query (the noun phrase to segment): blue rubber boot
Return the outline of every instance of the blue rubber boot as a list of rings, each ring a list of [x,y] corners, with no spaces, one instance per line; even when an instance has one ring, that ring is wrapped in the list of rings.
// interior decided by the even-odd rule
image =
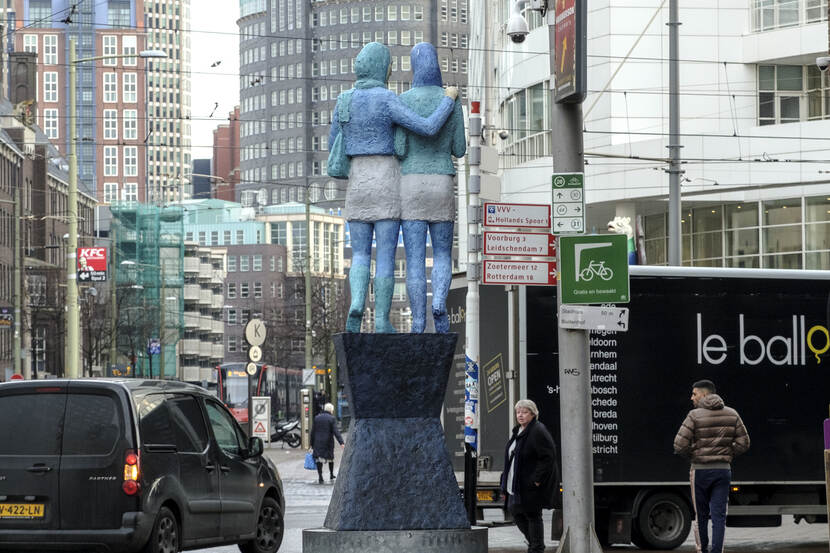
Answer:
[[[373,231],[373,224],[359,221],[349,221],[352,250],[352,262],[349,277],[350,292],[352,298],[346,325],[346,332],[360,333],[370,274],[370,266]]]
[[[390,322],[389,315],[394,287],[395,281],[394,277],[375,277],[374,282],[375,306],[375,333],[396,333],[397,331]]]
[[[453,221],[445,222],[429,223],[429,229],[433,250],[433,266],[431,274],[433,296],[432,297],[432,311],[436,333],[449,333],[449,322],[446,307],[446,301],[452,277],[452,260],[451,256],[453,235]]]
[[[423,333],[426,326],[426,283],[425,252],[427,221],[405,220],[402,225],[406,259],[406,288],[409,299],[412,318],[411,333]]]
[[[352,267],[349,273],[349,282],[352,299],[348,315],[346,326],[346,332],[358,333],[361,331],[361,327],[369,279],[369,268],[364,266]]]

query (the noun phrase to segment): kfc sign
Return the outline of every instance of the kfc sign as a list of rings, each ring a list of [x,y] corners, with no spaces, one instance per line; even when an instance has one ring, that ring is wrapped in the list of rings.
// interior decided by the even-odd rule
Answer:
[[[77,248],[77,277],[80,282],[99,282],[107,280],[107,252],[106,248]]]

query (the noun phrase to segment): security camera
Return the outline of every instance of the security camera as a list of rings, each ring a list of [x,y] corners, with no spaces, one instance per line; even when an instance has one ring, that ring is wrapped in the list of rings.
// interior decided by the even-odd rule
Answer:
[[[527,22],[521,12],[521,6],[524,2],[524,0],[516,0],[513,4],[511,11],[511,15],[507,23],[506,32],[512,42],[518,44],[523,42],[529,33],[529,27]]]
[[[822,71],[826,71],[830,65],[830,56],[824,56],[820,57],[817,57],[815,62],[818,68]]]
[[[503,140],[504,140],[508,139],[510,134],[508,130],[504,129],[503,129],[498,132],[498,136]]]

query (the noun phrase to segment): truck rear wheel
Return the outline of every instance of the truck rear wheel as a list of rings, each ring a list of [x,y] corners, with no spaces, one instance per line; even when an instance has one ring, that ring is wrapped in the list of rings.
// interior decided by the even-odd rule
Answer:
[[[641,505],[635,521],[636,532],[631,532],[638,537],[635,544],[653,549],[674,549],[684,542],[689,533],[691,526],[691,513],[689,507],[682,497],[673,493],[656,493],[645,500]]]

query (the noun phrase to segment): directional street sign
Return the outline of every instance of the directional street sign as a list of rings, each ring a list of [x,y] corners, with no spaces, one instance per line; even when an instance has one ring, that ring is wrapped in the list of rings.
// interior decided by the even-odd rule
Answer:
[[[483,284],[512,284],[535,285],[556,285],[556,262],[550,261],[513,261],[483,260]]]
[[[155,338],[148,339],[147,351],[148,355],[156,355],[160,354],[161,350],[161,345],[160,340]]]
[[[504,232],[484,231],[484,255],[545,256],[555,256],[555,236],[548,233],[526,233]]]
[[[630,299],[626,236],[621,234],[610,235],[566,236],[560,237],[560,261],[559,290],[563,304],[620,303],[628,303]]]
[[[484,226],[550,229],[550,206],[543,204],[521,204],[499,203],[484,203]]]
[[[264,343],[266,335],[266,328],[264,322],[260,319],[251,319],[247,324],[245,328],[245,337],[248,343],[252,346],[260,346]]]
[[[563,305],[559,309],[558,325],[563,328],[590,330],[601,330],[623,332],[628,331],[628,318],[629,312],[628,308],[623,308],[581,305]]]
[[[564,173],[562,174],[554,174],[552,178],[552,229],[555,234],[580,234],[584,232],[585,224],[584,173]]]

